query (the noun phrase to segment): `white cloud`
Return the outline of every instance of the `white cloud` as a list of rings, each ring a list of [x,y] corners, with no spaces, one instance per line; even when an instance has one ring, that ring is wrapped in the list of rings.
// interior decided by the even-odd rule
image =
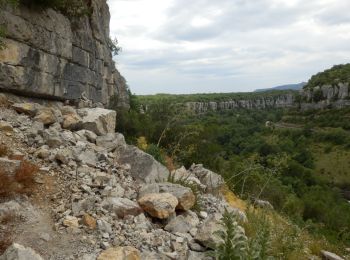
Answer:
[[[246,91],[288,83],[294,83],[306,80],[313,74],[336,64],[349,62],[350,52],[350,12],[350,1],[346,0],[230,0],[193,0],[109,0],[111,15],[111,35],[117,37],[124,51],[116,59],[120,69],[128,81],[133,92],[142,93],[170,92],[175,93]]]

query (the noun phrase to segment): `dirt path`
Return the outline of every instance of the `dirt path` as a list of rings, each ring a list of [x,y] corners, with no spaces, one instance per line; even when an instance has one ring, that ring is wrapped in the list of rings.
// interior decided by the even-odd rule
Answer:
[[[82,259],[77,257],[88,253],[91,246],[80,233],[79,229],[74,231],[59,230],[55,222],[53,209],[63,195],[61,191],[65,191],[67,197],[67,188],[64,182],[59,176],[59,173],[41,171],[37,174],[35,184],[30,195],[18,194],[9,198],[0,198],[2,203],[10,202],[19,205],[15,215],[9,217],[6,221],[1,224],[3,230],[9,230],[9,232],[4,232],[0,233],[0,240],[15,242],[27,247],[30,247],[40,254],[45,259],[61,260],[74,259]],[[25,154],[27,159],[41,167],[48,166],[37,160],[31,159],[31,148],[22,142],[21,138],[14,133],[10,134],[5,134],[0,132],[0,145],[8,147],[12,150]]]

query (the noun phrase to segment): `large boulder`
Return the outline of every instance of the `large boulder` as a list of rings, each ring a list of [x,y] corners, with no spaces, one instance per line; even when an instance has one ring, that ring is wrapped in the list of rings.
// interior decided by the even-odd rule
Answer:
[[[42,108],[37,112],[35,117],[34,118],[35,121],[41,122],[45,125],[50,125],[58,121],[59,119],[57,113],[59,111],[54,111],[53,109],[49,108]]]
[[[220,222],[222,217],[222,215],[217,213],[212,215],[211,215],[198,227],[198,231],[194,239],[204,246],[208,248],[214,249],[217,244],[222,242],[222,239],[217,235],[218,231],[223,231],[224,229]]]
[[[19,244],[15,243],[13,243],[5,252],[1,257],[0,255],[0,260],[43,260],[43,258],[32,249],[31,248],[27,248]]]
[[[176,197],[169,193],[152,193],[142,196],[138,201],[138,202],[143,209],[145,211],[151,215],[153,217],[155,217],[161,219],[166,219],[170,217],[170,216],[174,214],[176,206],[178,205],[178,201]]]
[[[34,117],[39,109],[41,109],[41,107],[39,104],[35,103],[16,103],[12,105],[12,108],[19,113],[23,113],[28,115]]]
[[[200,181],[201,183],[207,187],[207,191],[210,192],[217,192],[222,186],[225,183],[223,178],[219,175],[205,168],[204,168],[202,164],[194,164],[190,167],[189,172],[193,173]]]
[[[345,259],[331,252],[330,252],[323,250],[321,251],[322,259],[325,260],[345,260]]]
[[[108,133],[107,135],[103,136],[98,136],[96,139],[96,145],[100,147],[104,148],[105,151],[110,152],[116,149],[118,146],[125,147],[126,145],[125,139],[123,135],[118,133]]]
[[[183,186],[179,184],[167,183],[152,183],[154,184],[150,184],[143,186],[139,193],[139,197],[141,197],[148,193],[169,193],[175,196],[178,200],[178,204],[175,209],[184,210],[188,210],[193,207],[196,201],[196,198],[194,194],[190,188],[186,187]]]
[[[177,233],[186,233],[197,226],[199,224],[199,220],[197,216],[194,212],[189,211],[182,215],[177,216],[177,217],[172,219],[164,228],[165,230],[174,234]]]
[[[118,159],[119,163],[124,164],[129,164],[131,167],[131,175],[136,179],[142,182],[147,183],[153,183],[157,181],[165,181],[169,175],[167,168],[157,161],[150,155],[146,153],[134,146],[128,145],[125,147],[118,148]]]
[[[130,246],[125,246],[127,247],[116,247],[110,248],[104,251],[98,256],[97,260],[139,260],[141,259],[141,255],[139,251],[135,248]]]
[[[115,198],[111,197],[106,199],[103,203],[103,207],[108,210],[114,212],[119,216],[117,217],[123,218],[126,216],[131,215],[136,216],[142,213],[142,210],[138,204],[126,198]]]
[[[78,110],[78,114],[82,117],[82,129],[90,130],[91,131],[100,136],[105,135],[108,133],[113,133],[115,132],[116,122],[116,112],[117,111],[100,108],[84,108]]]

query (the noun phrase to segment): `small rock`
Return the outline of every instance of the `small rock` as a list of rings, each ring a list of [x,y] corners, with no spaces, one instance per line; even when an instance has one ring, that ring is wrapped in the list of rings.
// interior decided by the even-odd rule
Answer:
[[[37,113],[34,119],[36,121],[41,122],[45,125],[50,125],[58,121],[52,109],[48,108],[43,108],[45,109],[40,109]]]
[[[110,248],[104,251],[98,256],[97,260],[141,260],[141,255],[139,251],[135,248],[133,247],[127,246],[125,247],[118,247]]]
[[[77,114],[68,114],[63,116],[62,128],[72,130],[76,130],[80,128],[81,128],[82,122],[82,121],[81,117]]]
[[[92,217],[89,214],[85,214],[82,218],[82,224],[86,226],[90,229],[92,230],[96,229],[97,223],[96,219]]]
[[[201,217],[199,218],[206,219],[208,217],[208,213],[204,211],[200,211],[199,216]]]
[[[78,218],[72,216],[68,216],[64,219],[63,224],[63,225],[67,227],[78,228],[79,226],[79,222]]]
[[[66,164],[68,164],[69,161],[72,160],[73,154],[72,156],[72,152],[71,150],[67,148],[65,148],[58,150],[58,151],[55,156],[55,159],[61,163]]]
[[[0,158],[0,169],[1,169],[3,174],[5,174],[9,177],[14,177],[14,176],[16,172],[19,168],[21,163],[19,160],[11,160],[4,158]]]
[[[97,222],[98,230],[102,232],[100,233],[107,233],[112,234],[112,228],[111,224],[106,221],[102,219],[101,219],[97,220]]]
[[[19,113],[23,113],[33,117],[35,116],[38,110],[41,106],[39,104],[33,103],[16,103],[12,105],[12,108]]]
[[[13,132],[13,129],[12,125],[4,121],[0,121],[0,131],[8,133]]]

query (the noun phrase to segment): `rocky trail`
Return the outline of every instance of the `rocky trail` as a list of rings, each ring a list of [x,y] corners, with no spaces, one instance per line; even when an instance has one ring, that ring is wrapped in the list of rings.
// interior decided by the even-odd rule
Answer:
[[[219,222],[225,209],[236,212],[242,220],[246,219],[244,212],[230,206],[221,195],[217,192],[224,183],[220,176],[198,165],[194,165],[189,169],[181,168],[172,172],[172,182],[167,182],[169,175],[168,170],[151,156],[135,147],[126,144],[123,135],[114,132],[116,115],[114,111],[96,107],[77,108],[57,102],[53,102],[42,105],[37,103],[10,101],[7,96],[1,95],[0,122],[0,144],[3,151],[0,158],[0,174],[11,180],[11,186],[18,187],[5,195],[1,195],[0,212],[1,227],[0,234],[3,254],[0,259],[100,259],[211,259],[206,252],[211,250],[219,240],[215,232],[223,228]],[[37,167],[33,182],[25,192],[17,192],[26,187],[17,176],[23,171],[26,162]],[[189,188],[180,184],[183,179],[200,187],[201,192],[200,197]]]

